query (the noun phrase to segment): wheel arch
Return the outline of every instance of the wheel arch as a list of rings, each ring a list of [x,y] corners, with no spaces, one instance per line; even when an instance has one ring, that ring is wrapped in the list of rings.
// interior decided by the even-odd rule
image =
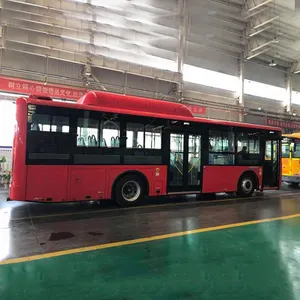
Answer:
[[[142,172],[135,170],[128,170],[118,175],[115,179],[112,186],[111,191],[111,198],[113,198],[114,194],[114,192],[116,185],[119,180],[125,176],[130,175],[136,175],[140,177],[143,181],[145,185],[145,194],[146,196],[149,195],[149,182],[146,176]]]

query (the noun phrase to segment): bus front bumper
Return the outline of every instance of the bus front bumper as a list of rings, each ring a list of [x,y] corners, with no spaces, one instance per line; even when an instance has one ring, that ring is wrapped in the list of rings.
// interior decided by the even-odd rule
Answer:
[[[293,176],[282,176],[282,181],[285,182],[296,183],[300,183],[300,175],[295,175]]]

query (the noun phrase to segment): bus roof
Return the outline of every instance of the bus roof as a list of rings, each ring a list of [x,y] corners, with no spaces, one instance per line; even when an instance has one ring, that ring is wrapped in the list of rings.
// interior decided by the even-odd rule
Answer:
[[[182,121],[205,123],[213,125],[237,126],[247,128],[253,128],[272,131],[281,131],[281,128],[269,126],[219,120],[194,117],[191,111],[183,104],[134,96],[117,94],[99,91],[90,91],[78,100],[77,103],[72,103],[53,101],[48,101],[51,99],[37,96],[30,96],[27,98],[18,98],[21,99],[25,99],[27,103],[51,106],[88,110],[117,113],[120,114],[136,115],[148,117],[152,117]]]
[[[282,136],[287,138],[296,139],[300,139],[300,132],[296,132],[298,133],[287,134],[283,134]]]

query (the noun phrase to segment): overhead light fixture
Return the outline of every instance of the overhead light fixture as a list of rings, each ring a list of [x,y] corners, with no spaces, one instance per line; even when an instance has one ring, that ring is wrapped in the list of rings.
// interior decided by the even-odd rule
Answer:
[[[278,64],[273,60],[271,60],[271,62],[269,64],[270,67],[274,67]]]

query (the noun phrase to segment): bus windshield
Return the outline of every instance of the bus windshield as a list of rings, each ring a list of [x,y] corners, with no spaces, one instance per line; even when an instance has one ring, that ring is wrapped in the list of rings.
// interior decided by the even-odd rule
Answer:
[[[289,158],[290,156],[290,148],[291,144],[289,143],[283,143],[282,146],[282,158]]]
[[[292,157],[295,158],[300,158],[300,141],[296,141],[298,142],[295,142],[294,146],[293,153]]]

